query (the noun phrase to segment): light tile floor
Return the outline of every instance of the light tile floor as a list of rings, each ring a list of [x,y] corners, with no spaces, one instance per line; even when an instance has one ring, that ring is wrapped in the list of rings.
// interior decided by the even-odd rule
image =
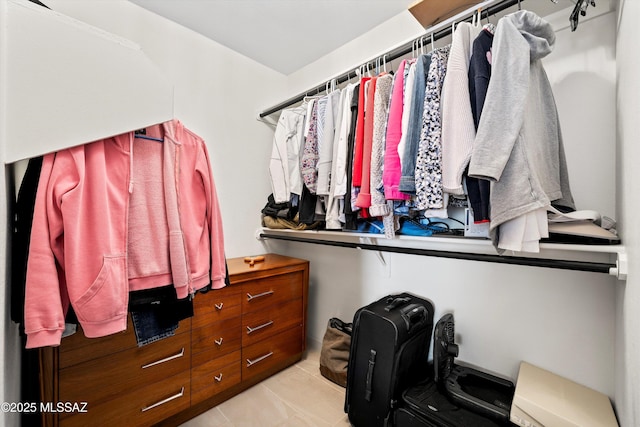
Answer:
[[[272,427],[280,426],[299,427],[349,427],[350,424],[343,409],[344,405],[345,389],[322,377],[319,371],[319,350],[307,350],[301,361],[191,420],[181,425],[183,427]]]

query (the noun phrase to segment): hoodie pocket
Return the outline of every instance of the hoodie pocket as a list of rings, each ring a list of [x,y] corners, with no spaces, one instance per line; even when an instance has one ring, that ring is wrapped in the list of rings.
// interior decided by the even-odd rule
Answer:
[[[127,299],[128,285],[126,277],[126,259],[125,255],[107,255],[103,257],[103,264],[95,280],[89,287],[73,304],[78,319],[83,322],[94,323],[99,323],[111,320],[120,316],[127,311]]]

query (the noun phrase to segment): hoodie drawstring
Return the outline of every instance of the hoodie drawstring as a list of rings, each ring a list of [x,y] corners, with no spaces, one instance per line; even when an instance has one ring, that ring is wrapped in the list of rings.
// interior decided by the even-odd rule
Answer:
[[[133,135],[130,135],[130,151],[129,155],[130,159],[129,172],[129,184],[128,191],[130,195],[131,193],[132,195],[134,182],[133,181],[133,139],[134,139]]]

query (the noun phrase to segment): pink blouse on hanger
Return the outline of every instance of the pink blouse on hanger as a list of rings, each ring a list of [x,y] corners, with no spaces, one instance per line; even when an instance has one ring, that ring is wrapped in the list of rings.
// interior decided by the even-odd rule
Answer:
[[[407,60],[403,60],[400,64],[394,82],[389,110],[387,126],[383,176],[384,193],[386,200],[407,200],[410,196],[399,191],[399,185],[401,177],[401,168],[400,159],[397,148],[402,136],[402,118],[404,107],[404,71],[407,64]]]

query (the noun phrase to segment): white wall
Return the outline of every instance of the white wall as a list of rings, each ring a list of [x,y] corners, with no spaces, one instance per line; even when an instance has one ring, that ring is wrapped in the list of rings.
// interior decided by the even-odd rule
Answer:
[[[287,84],[288,86],[287,93],[274,94],[273,104],[289,97],[305,91],[314,86],[325,83],[328,79],[347,71],[353,71],[360,65],[375,58],[379,54],[390,50],[420,36],[424,32],[423,28],[407,10],[377,26],[368,32],[288,76]]]
[[[637,263],[640,255],[640,225],[637,219],[638,210],[640,206],[640,195],[638,191],[640,154],[640,145],[638,140],[640,133],[640,59],[638,52],[638,40],[640,40],[640,31],[637,20],[640,12],[640,2],[632,0],[621,0],[618,7],[617,44],[618,83],[617,92],[617,101],[618,161],[620,166],[618,176],[618,202],[623,234],[629,257],[629,274],[626,283],[618,287],[617,297],[616,348],[616,388],[615,395],[620,423],[623,427],[640,426],[640,324],[638,314],[640,310],[640,268]]]
[[[268,181],[268,162],[273,129],[256,119],[260,109],[274,93],[283,93],[286,80],[284,76],[194,32],[126,1],[95,1],[51,0],[46,4],[55,10],[128,39],[140,45],[142,49],[175,86],[174,115],[193,131],[204,138],[208,147],[221,206],[225,233],[225,244],[228,257],[243,256],[261,251],[253,233],[260,223],[259,211],[265,206],[270,189]]]
[[[581,19],[578,29],[571,33],[568,23],[568,11],[560,11],[547,18],[556,29],[557,39],[553,53],[546,58],[544,64],[552,86],[561,122],[570,177],[570,182],[577,209],[592,209],[616,219],[616,145],[615,141],[616,111],[616,69],[615,32],[616,14],[612,11],[592,19]],[[589,9],[588,18],[608,10],[606,1],[599,1],[596,8]]]
[[[204,138],[208,147],[222,212],[227,256],[234,257],[262,253],[263,249],[254,237],[254,232],[260,224],[260,212],[270,191],[268,179],[268,162],[273,129],[256,119],[260,108],[268,103],[267,95],[285,92],[285,77],[225,47],[126,1],[50,1],[46,2],[52,9],[130,40],[140,45],[144,51],[174,85],[174,113],[187,127]],[[19,344],[15,326],[10,320],[6,285],[0,293],[0,307],[3,307],[0,331],[0,362],[3,367],[3,380],[0,389],[0,401],[19,401]],[[4,413],[0,418],[0,426],[17,426],[17,417]],[[0,201],[5,199],[4,173],[0,173]],[[0,275],[4,276],[5,248],[0,255]],[[0,242],[6,242],[6,228],[0,228]],[[5,204],[0,206],[0,219],[5,220]],[[7,141],[2,137],[0,144],[16,144],[20,141]],[[0,1],[0,7],[5,8],[5,1]],[[47,129],[42,129],[43,137]]]
[[[267,250],[311,259],[311,302],[308,334],[317,344],[322,338],[328,318],[335,316],[349,320],[357,308],[389,293],[410,291],[431,299],[436,307],[436,320],[445,312],[454,311],[460,348],[459,359],[515,379],[520,361],[525,360],[591,387],[613,397],[615,389],[614,380],[616,288],[620,286],[613,277],[600,274],[503,265],[396,254],[383,254],[385,264],[372,252],[272,240],[264,242]],[[544,62],[555,93],[564,134],[572,188],[578,208],[594,209],[612,217],[616,216],[615,187],[615,16],[599,1],[598,6],[604,15],[581,22],[578,32],[572,33],[567,27],[569,11],[564,11],[551,21],[558,30],[555,51]],[[301,91],[345,70],[357,67],[359,61],[368,59],[422,33],[422,29],[410,25],[405,16],[399,15],[384,25],[384,38],[380,37],[381,26],[290,76],[289,91]]]
[[[133,130],[171,119],[173,114],[173,87],[135,43],[26,0],[5,0],[8,8],[8,30],[5,36],[9,47],[3,51],[3,59],[6,63],[6,101],[10,107],[5,113],[7,122],[5,133],[7,141],[19,141],[19,144],[6,144],[5,149],[5,161],[15,161]],[[109,82],[109,91],[103,90],[104,82]],[[70,116],[75,124],[69,127]],[[48,136],[43,138],[43,128]]]

